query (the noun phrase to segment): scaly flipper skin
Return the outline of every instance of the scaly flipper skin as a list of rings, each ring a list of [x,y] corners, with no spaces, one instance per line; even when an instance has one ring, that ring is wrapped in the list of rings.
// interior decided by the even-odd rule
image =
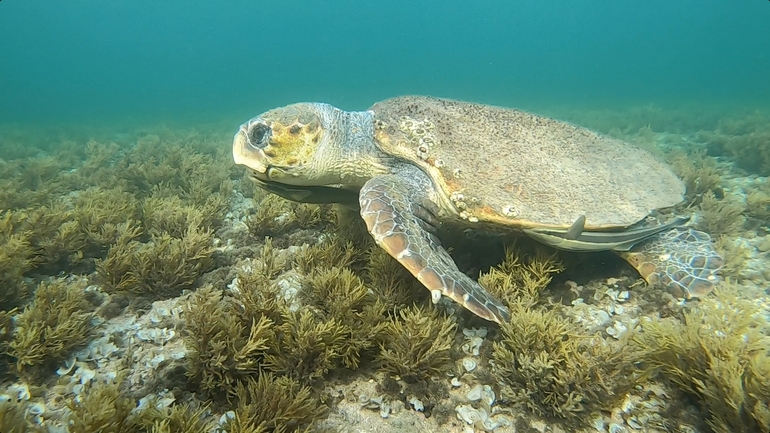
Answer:
[[[639,244],[628,252],[619,253],[623,258],[636,268],[641,275],[649,284],[662,286],[678,297],[689,298],[697,298],[705,296],[712,291],[719,279],[717,273],[724,264],[724,260],[714,249],[710,236],[706,233],[689,228],[676,228],[661,233]]]
[[[434,303],[438,302],[441,295],[447,296],[475,314],[485,319],[499,323],[510,320],[510,313],[504,305],[484,290],[481,286],[459,270],[450,256],[430,231],[432,215],[428,208],[430,200],[424,194],[425,189],[414,176],[384,175],[369,180],[360,191],[359,199],[362,217],[377,244],[395,258],[406,268],[431,292]]]

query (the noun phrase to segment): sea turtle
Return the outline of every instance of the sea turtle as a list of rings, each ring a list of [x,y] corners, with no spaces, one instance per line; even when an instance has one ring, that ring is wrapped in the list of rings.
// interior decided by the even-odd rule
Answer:
[[[431,292],[434,303],[447,296],[482,318],[497,322],[509,320],[509,310],[478,283],[460,271],[435,234],[440,224],[494,231],[518,231],[555,248],[576,251],[614,250],[628,260],[648,282],[676,288],[684,297],[702,296],[711,291],[722,263],[707,234],[685,227],[687,217],[674,217],[665,223],[649,217],[655,210],[674,206],[683,200],[685,186],[672,170],[647,152],[626,143],[565,122],[517,110],[425,96],[401,96],[376,103],[368,111],[348,112],[323,103],[300,103],[270,110],[244,123],[234,137],[233,160],[251,170],[253,179],[265,190],[295,201],[313,203],[339,202],[358,209],[376,243],[412,273]]]

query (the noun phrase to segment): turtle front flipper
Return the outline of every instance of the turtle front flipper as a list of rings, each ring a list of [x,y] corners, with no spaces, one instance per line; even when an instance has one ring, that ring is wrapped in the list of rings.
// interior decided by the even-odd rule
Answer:
[[[430,180],[422,178],[422,173],[415,173],[417,178],[410,176],[387,175],[376,177],[366,182],[360,191],[359,199],[361,215],[376,243],[404,266],[431,292],[433,302],[437,303],[443,294],[484,319],[500,323],[510,319],[510,313],[504,305],[484,290],[481,286],[459,270],[450,256],[432,232],[434,216],[430,208],[436,208],[426,195],[430,187]]]
[[[690,298],[704,296],[711,292],[719,279],[717,273],[724,264],[723,258],[714,250],[710,236],[703,232],[690,228],[682,227],[669,230],[658,234],[635,246],[626,252],[617,253],[636,268],[641,275],[649,284],[662,286],[678,297]]]

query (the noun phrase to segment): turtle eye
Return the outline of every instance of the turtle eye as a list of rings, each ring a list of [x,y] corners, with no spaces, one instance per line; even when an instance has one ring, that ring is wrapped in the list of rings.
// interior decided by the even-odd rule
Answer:
[[[263,123],[257,123],[251,127],[248,132],[248,136],[249,144],[256,147],[260,148],[264,148],[266,146],[271,132],[269,127]]]

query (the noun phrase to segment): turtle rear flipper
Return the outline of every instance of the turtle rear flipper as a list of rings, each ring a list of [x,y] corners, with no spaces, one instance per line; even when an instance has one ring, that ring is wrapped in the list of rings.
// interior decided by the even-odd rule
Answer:
[[[428,209],[432,203],[426,195],[426,185],[421,185],[420,180],[429,185],[429,179],[420,179],[421,174],[415,170],[415,176],[389,175],[376,177],[366,182],[360,191],[359,199],[361,210],[361,215],[376,243],[402,264],[406,268],[431,292],[433,302],[437,303],[444,294],[475,314],[485,319],[499,323],[510,320],[510,314],[507,308],[476,282],[460,271],[450,256],[431,231],[433,215]]]
[[[676,296],[685,298],[702,297],[711,292],[715,285],[719,281],[718,272],[724,264],[723,258],[714,250],[711,238],[708,234],[694,229],[681,227],[662,232],[635,246],[626,252],[617,253],[636,268],[641,275],[649,284],[663,286]]]

